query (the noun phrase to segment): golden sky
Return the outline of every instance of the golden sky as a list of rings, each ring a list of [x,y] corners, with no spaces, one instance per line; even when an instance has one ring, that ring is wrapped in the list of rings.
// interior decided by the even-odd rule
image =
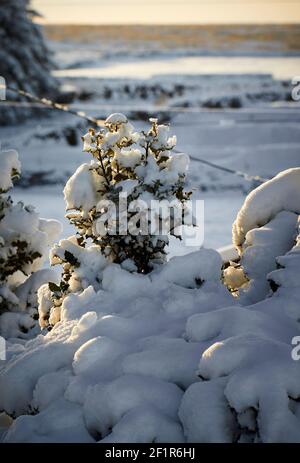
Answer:
[[[300,0],[178,0],[32,0],[32,6],[44,15],[44,22],[50,23],[83,24],[200,24],[252,23],[300,23]]]

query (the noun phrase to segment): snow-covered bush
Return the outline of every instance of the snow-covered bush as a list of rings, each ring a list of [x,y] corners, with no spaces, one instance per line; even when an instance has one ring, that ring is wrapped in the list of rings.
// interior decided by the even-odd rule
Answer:
[[[237,248],[240,255],[239,265],[234,264],[225,270],[225,281],[231,289],[235,291],[239,290],[240,297],[246,302],[253,303],[263,299],[270,292],[270,286],[267,276],[271,271],[276,269],[277,263],[276,258],[290,250],[295,242],[297,234],[297,223],[300,212],[300,168],[283,171],[270,181],[263,184],[249,194],[233,225],[233,243]]]
[[[83,137],[83,150],[92,155],[93,161],[80,166],[66,184],[64,191],[69,220],[77,227],[79,234],[61,242],[51,250],[51,264],[63,264],[64,271],[60,285],[51,284],[49,288],[44,287],[40,293],[40,320],[42,326],[55,324],[59,320],[61,303],[66,294],[83,290],[91,284],[97,291],[102,270],[108,262],[120,263],[123,268],[140,273],[148,273],[157,265],[165,261],[165,248],[168,243],[168,232],[176,236],[179,227],[183,222],[182,212],[186,209],[186,203],[191,195],[183,190],[188,164],[187,155],[171,152],[176,144],[176,137],[169,134],[169,125],[158,125],[157,120],[152,119],[149,131],[137,133],[123,114],[113,114],[105,121],[105,128],[97,132],[92,129]],[[167,216],[161,208],[151,209],[153,202],[163,201],[167,208]],[[54,305],[52,310],[49,295]],[[176,215],[175,209],[179,212],[180,216]]]
[[[151,129],[147,132],[137,133],[123,114],[113,114],[105,121],[105,128],[96,133],[92,128],[84,137],[84,150],[93,156],[93,162],[81,165],[67,183],[64,191],[68,210],[79,211],[69,215],[70,221],[75,224],[83,237],[92,239],[100,248],[103,254],[112,262],[121,263],[125,262],[133,269],[141,273],[148,273],[153,267],[153,263],[163,261],[167,242],[167,236],[153,235],[151,231],[156,232],[160,229],[149,230],[150,217],[138,213],[140,199],[150,208],[151,201],[156,200],[177,201],[180,207],[191,195],[183,191],[188,164],[188,157],[184,154],[179,154],[172,152],[176,144],[176,136],[169,136],[169,125],[159,125],[155,119],[151,120]],[[109,205],[105,206],[105,200],[110,201],[121,214],[115,218],[109,219],[113,211]],[[123,208],[120,203],[120,195],[126,195],[128,204]],[[136,223],[147,220],[147,234],[143,234],[142,224]],[[128,228],[123,228],[124,215],[128,220]],[[136,228],[129,225],[131,219]],[[164,220],[160,213],[159,222]],[[171,229],[171,234],[175,234],[176,230]]]
[[[186,327],[186,337],[192,342],[209,342],[210,346],[202,355],[197,372],[202,381],[191,386],[183,397],[179,413],[188,442],[300,442],[300,364],[292,358],[292,339],[300,334],[300,307],[299,303],[300,289],[300,245],[299,232],[300,196],[300,168],[283,172],[251,193],[246,200],[233,226],[233,238],[241,253],[243,265],[249,276],[248,286],[239,302],[245,306],[229,307],[209,313],[193,315],[188,321]],[[229,272],[230,279],[237,269],[233,266]],[[247,306],[251,300],[261,301]],[[281,252],[286,254],[281,257],[277,255]]]
[[[7,337],[24,336],[34,324],[33,317],[37,318],[37,291],[40,285],[48,281],[53,272],[46,270],[39,270],[42,266],[49,247],[57,237],[62,228],[57,221],[40,219],[32,206],[26,206],[20,202],[15,204],[7,193],[12,188],[14,179],[20,175],[21,166],[16,151],[0,152],[0,335]]]

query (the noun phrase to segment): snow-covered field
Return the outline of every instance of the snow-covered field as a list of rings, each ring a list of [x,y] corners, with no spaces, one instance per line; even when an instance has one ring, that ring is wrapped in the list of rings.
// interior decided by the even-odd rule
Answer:
[[[164,56],[156,59],[150,58],[135,60],[130,59],[117,62],[112,62],[107,66],[94,61],[90,67],[70,68],[56,71],[55,75],[59,77],[76,77],[99,78],[118,78],[122,77],[134,79],[148,79],[154,76],[169,75],[180,75],[184,72],[185,75],[223,75],[229,74],[233,75],[250,74],[271,74],[278,79],[288,79],[299,74],[300,57],[277,57],[267,56],[261,57],[233,56],[208,56],[168,57]]]

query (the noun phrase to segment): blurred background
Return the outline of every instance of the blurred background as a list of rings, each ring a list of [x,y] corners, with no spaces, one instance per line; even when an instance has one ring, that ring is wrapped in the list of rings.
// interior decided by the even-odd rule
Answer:
[[[150,116],[157,116],[161,122],[169,122],[178,139],[178,148],[191,156],[189,187],[193,188],[194,196],[205,200],[205,247],[219,248],[231,243],[231,225],[247,193],[260,182],[251,176],[270,178],[285,168],[300,166],[300,93],[297,86],[297,75],[300,83],[300,0],[116,0],[112,2],[105,0],[0,0],[0,72],[9,87],[28,91],[40,97],[48,97],[60,103],[66,103],[73,109],[104,119],[112,112],[124,112],[138,129],[145,127]],[[73,230],[64,218],[63,186],[78,165],[89,160],[82,150],[80,137],[90,125],[74,116],[49,109],[7,90],[6,100],[0,102],[0,137],[2,149],[16,148],[22,161],[23,176],[13,194],[14,198],[34,205],[44,217],[60,219],[64,225],[64,237],[72,234]],[[249,174],[249,179],[203,164],[202,159],[228,169]],[[171,255],[185,253],[189,251],[172,242]]]

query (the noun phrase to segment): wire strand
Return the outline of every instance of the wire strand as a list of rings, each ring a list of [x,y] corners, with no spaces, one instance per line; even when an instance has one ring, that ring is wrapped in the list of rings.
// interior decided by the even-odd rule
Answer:
[[[270,179],[263,178],[257,175],[253,176],[240,171],[237,171],[224,166],[219,165],[203,159],[201,158],[197,158],[193,156],[189,155],[190,158],[194,161],[196,161],[217,169],[221,170],[228,173],[234,174],[238,176],[243,178],[248,181],[252,181],[262,183],[264,183]]]
[[[53,109],[74,115],[96,125],[98,127],[103,127],[105,120],[97,119],[91,116],[87,116],[85,112],[72,110],[68,105],[56,103],[49,99],[45,98],[40,98],[28,92],[0,84],[0,89],[3,88],[15,94],[25,97],[43,105],[51,109]]]
[[[56,103],[49,99],[45,98],[40,98],[28,92],[10,87],[0,83],[0,89],[3,88],[13,93],[27,98],[31,100],[41,104],[49,108],[71,114],[87,121],[99,127],[103,127],[105,122],[104,120],[95,118],[91,116],[87,116],[85,112],[72,110],[68,105]],[[216,164],[199,157],[189,156],[193,161],[199,162],[208,166],[222,171],[228,173],[241,177],[248,181],[253,181],[263,183],[269,180],[256,175],[254,176],[243,172],[234,170],[227,167]],[[176,150],[174,151],[180,154],[180,151]]]

